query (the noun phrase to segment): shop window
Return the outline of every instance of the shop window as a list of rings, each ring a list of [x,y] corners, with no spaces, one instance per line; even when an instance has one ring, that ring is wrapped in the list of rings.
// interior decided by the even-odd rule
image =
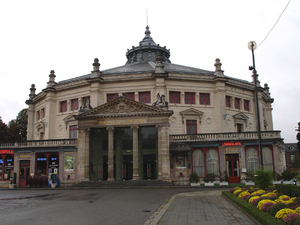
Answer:
[[[54,154],[49,155],[48,160],[48,168],[49,173],[54,174],[58,174],[59,162],[59,158],[57,154],[53,153]]]
[[[235,98],[234,103],[235,103],[234,107],[235,105],[235,109],[240,109],[240,99],[239,98]]]
[[[199,175],[197,176],[204,177],[205,175],[205,167],[204,158],[204,154],[202,150],[201,150],[198,149],[193,152],[193,172],[195,172]]]
[[[195,104],[195,93],[187,92],[185,92],[185,104]]]
[[[4,176],[4,180],[8,180],[12,178],[13,177],[13,173],[14,157],[11,155],[7,155],[5,158],[5,167]]]
[[[199,96],[200,100],[200,105],[210,105],[210,94],[208,93],[200,93],[200,98]]]
[[[203,177],[207,175],[208,174],[219,174],[219,159],[218,152],[216,149],[210,148],[212,149],[204,149],[204,151],[199,149],[195,150],[193,153],[193,172],[195,172],[201,177]]]
[[[151,97],[150,92],[139,92],[139,102],[146,104],[147,103],[151,103]]]
[[[4,157],[0,156],[0,182],[2,180],[3,176],[3,158]]]
[[[79,102],[78,99],[72,99],[71,102],[71,110],[73,111],[78,110],[79,106]]]
[[[115,100],[117,97],[118,99],[119,94],[118,93],[114,93],[112,94],[107,94],[107,102],[109,102]]]
[[[69,127],[69,138],[72,139],[77,139],[77,125],[73,125]]]
[[[226,96],[226,107],[231,108],[231,97],[230,96]]]
[[[244,110],[246,111],[250,111],[250,101],[248,100],[244,100]]]
[[[197,120],[186,120],[186,124],[187,134],[197,134]]]
[[[180,92],[171,92],[170,90],[169,95],[169,102],[171,103],[175,103],[180,104]]]
[[[252,172],[258,169],[259,169],[258,150],[253,147],[251,147],[246,150],[246,158],[247,168],[247,172]]]
[[[42,176],[47,175],[47,158],[45,154],[41,154],[37,156],[36,169],[36,175],[38,176]]]
[[[266,170],[273,170],[273,157],[272,150],[268,147],[264,147],[262,148],[263,158],[263,169]]]
[[[133,92],[129,93],[125,93],[121,94],[124,95],[122,96],[128,99],[134,100],[135,102],[135,93]]]
[[[67,101],[63,101],[61,102],[60,103],[60,112],[67,112],[68,106],[67,105]]]

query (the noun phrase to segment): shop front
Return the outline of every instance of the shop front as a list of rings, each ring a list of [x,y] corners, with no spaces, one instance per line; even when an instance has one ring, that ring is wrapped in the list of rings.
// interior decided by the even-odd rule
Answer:
[[[10,181],[12,178],[13,180],[14,172],[14,155],[13,150],[0,150],[0,182],[2,183],[5,181]]]

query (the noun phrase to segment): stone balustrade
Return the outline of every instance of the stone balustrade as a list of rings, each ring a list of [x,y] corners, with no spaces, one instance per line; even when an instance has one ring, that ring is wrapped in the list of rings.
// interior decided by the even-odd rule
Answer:
[[[5,142],[0,142],[0,148],[19,148],[36,147],[40,146],[41,147],[47,146],[47,147],[66,146],[77,146],[78,139],[54,139],[50,140],[50,139],[48,140],[33,140],[23,141]]]

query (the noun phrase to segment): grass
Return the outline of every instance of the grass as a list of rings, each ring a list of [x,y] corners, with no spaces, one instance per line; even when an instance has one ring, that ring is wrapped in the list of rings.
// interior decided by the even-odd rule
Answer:
[[[257,221],[264,225],[282,225],[287,224],[283,222],[278,220],[274,217],[263,211],[259,209],[242,199],[240,199],[231,193],[227,191],[223,191],[222,193],[224,197],[225,197],[229,200],[235,204],[242,210],[251,216]]]

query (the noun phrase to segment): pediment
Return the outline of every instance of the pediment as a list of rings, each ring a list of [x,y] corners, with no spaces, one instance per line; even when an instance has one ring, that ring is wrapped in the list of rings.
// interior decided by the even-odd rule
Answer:
[[[246,114],[242,113],[238,113],[234,115],[233,116],[234,119],[245,120],[247,121],[249,118]]]
[[[173,111],[169,110],[168,111],[152,106],[151,106],[120,96],[114,100],[106,103],[90,110],[81,114],[74,116],[77,120],[93,119],[98,118],[119,117],[123,117],[144,116],[166,116],[170,117],[173,113]]]
[[[203,112],[193,108],[191,108],[186,110],[185,110],[181,112],[180,113],[182,117],[182,123],[184,123],[184,120],[189,118],[190,119],[199,119],[199,122],[201,122],[201,118],[204,113]]]

